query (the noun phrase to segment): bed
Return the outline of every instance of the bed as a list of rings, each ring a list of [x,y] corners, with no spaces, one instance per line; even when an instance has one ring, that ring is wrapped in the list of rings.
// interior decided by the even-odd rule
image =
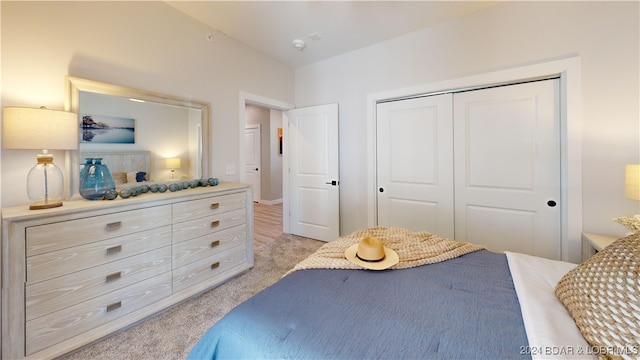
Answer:
[[[638,234],[618,241],[583,264],[579,265],[515,253],[495,253],[484,249],[472,248],[442,257],[442,250],[431,260],[417,264],[412,257],[415,249],[398,253],[408,266],[376,271],[359,269],[341,258],[340,252],[372,232],[378,235],[385,231],[410,232],[402,228],[375,228],[359,231],[324,246],[289,272],[279,281],[238,306],[221,319],[201,338],[189,355],[189,359],[261,358],[324,359],[491,359],[562,358],[585,359],[608,355],[614,358],[639,358],[640,299],[638,275]],[[628,285],[622,298],[611,308],[631,308],[622,319],[622,339],[606,339],[607,335],[589,332],[579,316],[603,305],[583,304],[599,296],[575,293],[594,284],[584,285],[584,274],[594,274],[594,269],[602,269],[600,262],[605,260],[609,263],[625,263],[625,271],[614,269],[604,274],[619,274],[610,281],[620,283],[620,273]],[[380,238],[390,247],[403,247],[403,240],[386,241],[384,234]],[[610,318],[604,320],[593,314],[587,321],[616,323]],[[623,248],[614,255],[625,260],[613,262],[610,248]],[[442,239],[430,233],[412,233],[438,241]],[[319,258],[329,259],[324,266],[317,266]],[[422,252],[422,256],[432,259],[435,255]],[[595,278],[606,279],[598,270]],[[603,297],[610,302],[610,292]]]
[[[80,158],[83,163],[79,166],[81,172],[85,159],[101,158],[103,164],[107,165],[115,181],[118,188],[133,186],[137,183],[149,180],[151,172],[150,159],[150,151],[116,151],[92,152],[84,151],[80,154]]]

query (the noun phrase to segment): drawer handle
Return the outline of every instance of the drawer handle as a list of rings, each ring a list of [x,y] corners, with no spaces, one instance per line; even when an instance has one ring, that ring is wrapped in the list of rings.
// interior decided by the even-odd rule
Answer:
[[[220,225],[220,221],[218,220],[211,222],[211,227],[216,227]]]
[[[106,306],[106,312],[110,312],[118,309],[122,306],[121,301],[119,301],[117,302]]]
[[[107,256],[108,255],[112,255],[121,251],[122,249],[122,245],[118,245],[106,249]]]
[[[118,279],[121,277],[121,272],[115,272],[117,273],[110,274],[106,276],[106,283],[109,283]]]
[[[211,268],[212,270],[218,268],[220,265],[220,263],[218,262],[214,263],[211,265]]]
[[[219,207],[219,203],[212,203],[210,206],[211,209],[218,209]]]
[[[122,225],[121,221],[117,221],[119,222],[108,223],[106,226],[106,230],[108,231],[112,231],[120,229]]]
[[[220,245],[220,240],[216,240],[216,241],[211,242],[211,246],[212,248],[216,247]]]

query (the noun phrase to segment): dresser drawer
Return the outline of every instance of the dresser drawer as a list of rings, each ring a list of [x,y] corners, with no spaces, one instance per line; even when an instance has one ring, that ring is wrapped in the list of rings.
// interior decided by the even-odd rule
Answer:
[[[173,273],[173,288],[174,292],[182,290],[190,286],[197,284],[215,277],[219,276],[221,280],[228,277],[224,272],[246,261],[245,256],[245,247],[239,246],[192,263],[178,268],[174,268]]]
[[[31,284],[76,272],[110,262],[122,259],[146,252],[150,250],[171,245],[172,226],[164,226],[159,228],[131,234],[123,236],[63,249],[33,256],[27,257],[27,284]]]
[[[26,286],[25,300],[26,304],[26,320],[28,321],[39,317],[85,301],[98,296],[105,294],[166,272],[171,272],[171,246],[165,247],[84,270],[35,284]]]
[[[85,244],[90,241],[97,241],[121,236],[171,224],[171,205],[166,205],[135,210],[80,219],[29,227],[26,230],[26,250],[27,256],[31,256],[78,245]]]
[[[26,354],[29,355],[106,323],[126,315],[171,295],[171,272],[167,272],[160,275],[73,306],[68,307],[61,310],[27,322],[26,327]]]
[[[174,223],[180,222],[205,216],[217,214],[233,210],[241,209],[245,209],[245,198],[244,193],[238,193],[232,194],[211,197],[203,199],[182,202],[173,204],[173,219]]]
[[[239,209],[212,215],[182,222],[174,225],[173,228],[173,243],[175,243],[202,236],[226,229],[246,223],[246,216],[245,209]]]
[[[215,255],[215,254],[237,246],[246,244],[246,225],[242,224],[234,227],[216,232],[212,234],[199,237],[189,240],[174,244],[172,248],[173,262],[173,267],[180,267],[201,259]]]

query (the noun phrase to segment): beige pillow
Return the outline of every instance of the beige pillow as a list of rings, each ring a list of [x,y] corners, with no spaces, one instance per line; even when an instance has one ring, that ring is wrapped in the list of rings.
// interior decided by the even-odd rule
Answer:
[[[126,173],[127,178],[127,182],[134,183],[136,183],[136,171],[132,171],[134,172],[130,172]]]
[[[555,292],[559,299],[569,311],[583,336],[602,358],[637,358],[640,354],[640,232],[617,240],[563,276],[556,287]]]
[[[127,173],[125,172],[115,172],[111,174],[116,184],[117,185],[127,183]]]

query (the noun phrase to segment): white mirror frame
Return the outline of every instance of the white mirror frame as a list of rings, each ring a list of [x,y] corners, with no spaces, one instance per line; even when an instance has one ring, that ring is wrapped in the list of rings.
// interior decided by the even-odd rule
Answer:
[[[66,76],[66,89],[65,110],[78,114],[80,105],[79,102],[80,96],[80,92],[88,92],[121,97],[138,99],[146,101],[201,110],[202,117],[201,128],[201,166],[203,178],[208,178],[209,152],[210,143],[209,138],[210,115],[211,107],[209,103],[143,90],[106,83],[69,76]],[[65,159],[66,199],[79,199],[79,177],[80,151],[78,146],[78,150],[67,151]]]

